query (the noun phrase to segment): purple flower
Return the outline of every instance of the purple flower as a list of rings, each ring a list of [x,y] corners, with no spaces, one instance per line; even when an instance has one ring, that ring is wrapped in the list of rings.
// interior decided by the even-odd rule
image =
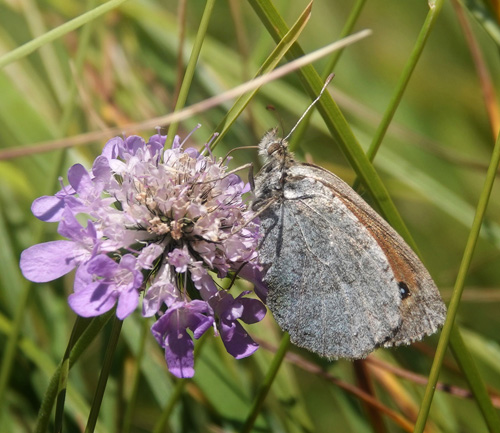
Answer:
[[[97,234],[93,223],[90,220],[86,229],[82,227],[70,211],[66,210],[62,213],[61,221],[58,232],[72,240],[65,240],[53,241],[35,245],[22,252],[21,257],[21,269],[25,277],[34,282],[47,282],[59,278],[90,259],[95,252],[98,246]]]
[[[110,139],[88,172],[80,163],[68,169],[68,182],[54,196],[39,197],[32,205],[33,214],[43,221],[59,223],[58,233],[67,239],[32,246],[22,253],[20,266],[25,277],[36,282],[46,282],[58,278],[76,268],[74,291],[69,298],[69,304],[76,313],[85,317],[100,315],[116,306],[117,317],[123,319],[136,310],[143,292],[142,314],[146,317],[161,316],[153,328],[154,335],[163,346],[169,369],[178,377],[190,377],[193,373],[193,342],[187,330],[191,329],[196,339],[216,322],[227,351],[237,358],[248,356],[258,348],[240,323],[253,323],[264,318],[265,308],[259,300],[240,297],[235,299],[216,285],[213,277],[225,278],[229,272],[239,272],[257,284],[258,294],[263,299],[266,291],[261,282],[256,250],[259,240],[258,221],[241,197],[251,188],[235,174],[227,174],[227,164],[215,158],[208,149],[201,153],[190,147],[184,149],[179,137],[175,137],[172,148],[163,150],[166,137],[157,133],[147,141],[137,136]],[[192,299],[186,288],[193,285],[198,291]],[[83,226],[78,221],[88,220]]]
[[[171,265],[175,267],[176,272],[180,273],[184,273],[186,272],[191,261],[191,258],[187,249],[185,245],[182,249],[177,248],[172,251],[168,255],[168,260]]]
[[[69,304],[76,313],[83,317],[91,317],[102,314],[110,310],[117,303],[117,317],[122,320],[129,315],[137,308],[139,301],[139,294],[138,290],[143,282],[143,278],[140,270],[136,269],[136,258],[129,254],[122,257],[119,263],[104,255],[95,256],[85,267],[86,274],[81,275],[75,281],[74,293],[68,299]]]
[[[64,187],[54,196],[44,196],[39,198],[34,201],[31,208],[34,215],[41,220],[47,222],[51,222],[60,221],[65,211],[69,209],[74,213],[87,213],[92,209],[97,209],[103,206],[108,206],[114,200],[106,199],[102,200],[101,196],[104,186],[102,182],[102,178],[104,173],[100,172],[98,177],[92,177],[83,166],[79,164],[74,164],[68,171],[68,175],[69,187]],[[111,174],[108,169],[107,176]]]
[[[170,372],[180,378],[186,378],[193,377],[194,373],[194,345],[191,337],[186,330],[189,329],[193,332],[193,336],[197,339],[212,326],[214,320],[209,306],[204,301],[194,300],[189,303],[178,302],[170,306],[167,311],[151,328],[153,335],[161,346],[165,349],[165,358]]]
[[[164,263],[158,272],[153,283],[149,288],[145,294],[142,307],[143,307],[143,317],[150,317],[158,313],[163,304],[169,307],[176,302],[180,297],[179,291],[174,283],[173,283],[175,276],[171,265]]]
[[[266,313],[266,308],[261,302],[255,299],[246,298],[242,297],[250,292],[247,291],[242,293],[236,299],[230,294],[221,290],[208,301],[219,318],[218,328],[220,332],[222,340],[228,353],[237,359],[243,358],[251,355],[258,349],[258,345],[253,340],[244,329],[238,320],[248,324],[256,323],[263,319]]]

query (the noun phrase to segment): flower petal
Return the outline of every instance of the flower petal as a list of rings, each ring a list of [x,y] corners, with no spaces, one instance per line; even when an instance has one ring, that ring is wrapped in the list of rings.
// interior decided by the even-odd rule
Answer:
[[[231,321],[221,320],[219,326],[220,334],[224,345],[228,353],[231,354],[234,358],[239,359],[250,356],[252,354],[258,349],[259,345],[252,339],[241,325],[236,321]]]
[[[268,289],[263,280],[265,273],[260,267],[249,263],[239,270],[238,276],[254,284],[254,291],[265,304],[267,296]]]
[[[60,221],[62,217],[65,206],[65,201],[57,196],[43,196],[34,200],[32,204],[31,209],[32,213],[39,219],[45,222],[53,222]]]
[[[70,272],[76,265],[74,260],[76,247],[74,242],[65,240],[58,240],[35,245],[23,251],[21,255],[20,266],[22,272],[25,278],[34,282],[41,283],[54,280]]]
[[[78,194],[82,195],[87,195],[89,191],[93,189],[92,181],[88,172],[81,164],[74,164],[68,171],[68,181],[72,187]]]
[[[260,301],[256,299],[246,298],[238,298],[239,302],[243,305],[243,311],[240,318],[242,321],[248,324],[256,323],[262,320],[265,316],[267,311],[265,305]]]
[[[85,317],[93,317],[103,314],[113,308],[116,302],[117,293],[110,289],[109,285],[96,282],[97,283],[92,283],[85,288],[78,291],[70,295],[68,299],[69,306],[80,316]]]
[[[117,308],[116,315],[118,319],[122,320],[131,314],[137,307],[139,303],[139,295],[138,291],[134,288],[121,293],[118,300],[118,304]]]
[[[177,377],[182,378],[189,378],[194,376],[194,344],[192,339],[186,331],[167,334],[165,350],[165,359],[170,372]]]

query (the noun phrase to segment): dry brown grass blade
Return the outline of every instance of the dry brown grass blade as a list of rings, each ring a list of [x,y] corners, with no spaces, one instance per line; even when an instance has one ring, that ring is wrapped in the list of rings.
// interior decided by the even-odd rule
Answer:
[[[323,378],[324,379],[355,396],[364,402],[370,405],[393,420],[395,423],[405,431],[412,432],[414,427],[412,422],[388,407],[371,395],[360,389],[359,387],[352,385],[337,378],[325,371],[319,366],[312,362],[308,361],[299,355],[289,352],[285,356],[286,360],[291,363],[304,370]],[[272,352],[276,352],[276,347],[263,340],[258,340],[259,345]]]
[[[383,370],[388,373],[408,380],[414,383],[424,386],[427,384],[427,378],[423,376],[387,363],[375,357],[371,356],[365,361],[373,367],[372,371],[379,370]],[[473,399],[474,397],[472,393],[468,390],[460,387],[440,382],[438,382],[435,389],[463,399]],[[493,390],[489,388],[490,397],[494,406],[500,409],[500,396]]]
[[[326,46],[276,69],[268,74],[258,77],[221,94],[207,99],[177,112],[154,118],[141,122],[112,128],[102,131],[96,131],[64,139],[47,141],[28,146],[0,150],[0,160],[8,159],[72,147],[106,139],[114,135],[152,129],[159,125],[166,125],[184,120],[207,110],[276,79],[280,78],[331,53],[354,43],[370,35],[371,30],[363,30]]]

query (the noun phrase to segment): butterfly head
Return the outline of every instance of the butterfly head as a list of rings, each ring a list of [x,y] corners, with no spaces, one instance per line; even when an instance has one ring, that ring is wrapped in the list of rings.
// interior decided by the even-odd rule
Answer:
[[[278,132],[277,128],[273,128],[264,135],[259,144],[259,155],[267,162],[275,160],[282,161],[286,159],[289,154],[288,149],[288,143],[285,139],[278,137],[277,132]]]

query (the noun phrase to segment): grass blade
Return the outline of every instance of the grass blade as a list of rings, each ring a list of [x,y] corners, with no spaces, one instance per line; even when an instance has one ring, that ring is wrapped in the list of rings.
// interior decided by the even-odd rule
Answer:
[[[28,55],[42,46],[55,40],[83,25],[97,18],[103,14],[117,7],[127,0],[109,0],[108,2],[65,23],[19,47],[0,57],[0,70],[7,65]]]
[[[456,317],[467,274],[470,266],[489,200],[500,161],[500,134],[496,142],[474,219],[469,235],[455,284],[453,294],[448,309],[447,317],[439,340],[424,396],[415,427],[415,433],[423,433],[430,409],[436,385],[441,367],[452,333],[456,333],[454,322]],[[490,416],[491,410],[486,407],[492,404],[490,400],[485,401],[482,395],[485,389],[484,385],[473,386],[473,391],[480,393],[478,402],[481,406],[485,405],[482,412],[488,414],[485,418],[491,431],[500,432],[500,422],[497,417]],[[461,365],[469,367],[471,363],[467,361],[468,356],[464,354],[464,345],[453,348],[461,360]],[[452,341],[460,342],[460,337],[456,334]],[[473,383],[480,380],[479,375],[474,375]]]

